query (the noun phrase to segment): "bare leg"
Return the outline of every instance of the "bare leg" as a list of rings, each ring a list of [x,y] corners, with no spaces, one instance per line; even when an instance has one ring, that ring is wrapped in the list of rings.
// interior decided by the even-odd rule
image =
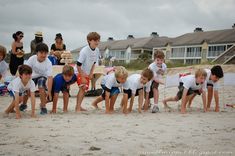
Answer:
[[[193,94],[189,100],[187,107],[190,108],[191,108],[191,105],[193,100],[196,95],[197,94]]]
[[[143,90],[141,90],[139,91],[138,104],[138,112],[141,113],[142,105],[143,105],[144,95],[142,94],[144,94]]]
[[[159,94],[159,93],[158,89],[154,88],[153,87],[154,100],[154,104],[158,104]]]
[[[167,104],[167,102],[172,101],[178,101],[178,97],[176,95],[175,97],[171,97],[167,98],[162,101],[164,105],[164,107],[169,107]]]
[[[98,103],[102,101],[103,101],[103,97],[101,96],[97,97],[92,103],[92,106],[96,108],[97,110],[98,108]]]
[[[63,104],[64,102],[63,112],[66,112],[64,113],[68,112],[68,107],[69,97],[69,93],[67,92],[63,92]]]
[[[15,101],[14,99],[5,111],[6,114],[8,114],[14,109],[15,105]]]
[[[41,103],[41,107],[44,108],[46,107],[47,99],[46,98],[47,96],[44,88],[39,88],[40,99]]]
[[[53,98],[53,102],[52,109],[51,113],[56,113],[57,109],[57,105],[59,93],[52,93],[54,94]]]
[[[116,95],[111,96],[110,101],[110,112],[112,113],[114,110],[114,105],[116,100],[118,96],[118,94],[114,94]]]
[[[85,94],[85,90],[81,87],[80,86],[79,91],[77,95],[77,104],[75,110],[76,112],[85,111],[87,110],[83,108],[82,109],[81,104],[82,102]]]
[[[207,103],[207,108],[209,112],[211,104],[211,103],[213,95],[213,87],[209,86],[208,85],[207,91],[208,89]]]

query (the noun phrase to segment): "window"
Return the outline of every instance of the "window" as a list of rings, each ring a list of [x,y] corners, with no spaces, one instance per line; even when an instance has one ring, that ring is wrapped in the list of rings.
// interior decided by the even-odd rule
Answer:
[[[121,59],[125,59],[125,51],[110,51],[110,56],[115,57],[117,60]]]
[[[195,64],[200,64],[201,60],[199,59],[187,59],[186,62],[186,64],[190,65]]]
[[[172,48],[171,57],[184,57],[185,50],[184,46],[183,48]]]
[[[187,50],[186,57],[201,57],[201,52],[202,48],[200,47],[188,47]]]
[[[214,57],[218,56],[226,50],[226,45],[223,45],[219,46],[209,46],[208,55],[208,57]]]

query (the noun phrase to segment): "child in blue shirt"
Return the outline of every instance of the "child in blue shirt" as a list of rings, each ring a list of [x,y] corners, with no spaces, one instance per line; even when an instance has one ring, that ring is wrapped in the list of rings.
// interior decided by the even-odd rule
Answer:
[[[70,85],[71,85],[76,82],[77,82],[77,77],[74,73],[74,71],[73,67],[69,66],[70,65],[65,65],[63,68],[63,69],[62,73],[56,75],[53,79],[52,95],[53,99],[53,104],[51,113],[56,113],[57,104],[58,100],[59,92],[61,91],[63,94],[63,104],[64,102],[63,112],[67,112],[69,97],[69,93]]]

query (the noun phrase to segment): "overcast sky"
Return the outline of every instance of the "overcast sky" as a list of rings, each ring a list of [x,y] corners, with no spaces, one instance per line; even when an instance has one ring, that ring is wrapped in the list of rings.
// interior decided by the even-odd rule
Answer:
[[[50,47],[53,42],[54,44],[55,33],[62,33],[67,49],[72,50],[86,44],[86,35],[92,31],[96,31],[100,33],[102,41],[106,41],[108,37],[114,37],[114,39],[125,39],[129,33],[137,37],[144,37],[149,36],[151,32],[157,32],[161,36],[175,37],[184,33],[191,32],[193,31],[195,27],[201,27],[205,30],[230,29],[235,21],[235,15],[234,11],[235,5],[235,0],[114,0],[55,0],[57,1],[49,0],[0,0],[0,44],[5,45],[9,51],[12,41],[13,41],[12,34],[19,30],[23,31],[25,36],[23,40],[25,49],[25,51],[29,51],[30,42],[34,37],[34,33],[37,31],[42,31],[44,36],[44,40]]]

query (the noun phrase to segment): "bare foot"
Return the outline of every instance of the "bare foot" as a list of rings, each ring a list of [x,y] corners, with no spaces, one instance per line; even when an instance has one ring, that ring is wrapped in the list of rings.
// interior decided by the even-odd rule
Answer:
[[[56,110],[52,110],[51,109],[50,114],[56,114]]]
[[[99,109],[98,105],[94,103],[92,103],[92,105],[95,109]]]
[[[63,110],[63,113],[68,113],[68,110]]]
[[[219,112],[220,111],[219,107],[216,107],[215,110],[215,112]]]
[[[9,117],[9,113],[4,112],[3,116],[4,118]]]
[[[186,109],[181,109],[181,114],[186,114]]]
[[[32,118],[36,118],[36,115],[35,114],[31,114],[31,116]]]
[[[106,109],[105,114],[111,114],[111,113],[108,109],[107,111]]]
[[[167,112],[171,112],[172,110],[172,108],[168,106],[165,100],[161,101],[163,102],[165,111]]]
[[[20,119],[21,117],[21,115],[20,114],[16,114],[16,119]]]
[[[76,112],[87,111],[87,110],[81,107],[79,108],[78,109],[77,107]]]

